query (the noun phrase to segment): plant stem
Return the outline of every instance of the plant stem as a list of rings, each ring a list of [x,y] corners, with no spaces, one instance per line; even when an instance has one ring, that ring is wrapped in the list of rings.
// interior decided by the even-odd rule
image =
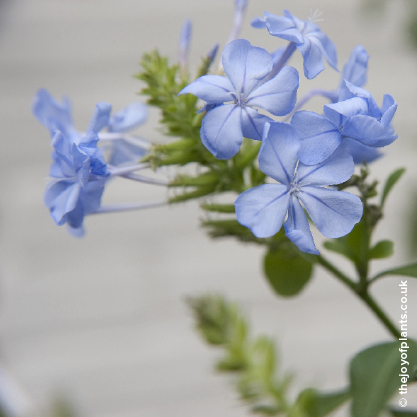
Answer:
[[[367,291],[367,286],[363,287],[362,283],[357,284],[344,274],[332,264],[321,255],[318,258],[318,262],[326,269],[330,272],[351,289],[357,296],[361,298],[376,315],[393,336],[397,339],[401,336],[399,332],[391,321]]]
[[[318,262],[326,269],[334,275],[341,281],[350,288],[353,292],[357,293],[357,287],[355,283],[338,269],[321,255],[319,255],[318,258]]]
[[[401,337],[400,333],[398,330],[387,316],[371,296],[369,293],[365,292],[358,295],[378,317],[393,336],[397,339]]]

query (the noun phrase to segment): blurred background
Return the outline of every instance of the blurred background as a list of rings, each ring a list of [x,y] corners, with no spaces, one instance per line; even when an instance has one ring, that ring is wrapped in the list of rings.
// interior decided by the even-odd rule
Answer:
[[[72,100],[75,125],[80,131],[86,128],[97,101],[109,101],[117,111],[136,99],[142,84],[131,76],[138,72],[142,53],[157,48],[173,62],[177,60],[179,30],[187,17],[194,22],[190,66],[192,71],[217,41],[223,47],[233,23],[233,0],[2,0],[0,4],[0,114],[2,138],[0,189],[0,374],[2,395],[14,399],[18,412],[45,416],[58,398],[69,404],[78,417],[172,417],[247,416],[227,377],[215,375],[212,366],[216,354],[204,345],[194,331],[192,318],[184,302],[185,297],[215,290],[242,304],[257,334],[262,332],[277,338],[283,368],[296,372],[296,386],[336,389],[347,383],[347,361],[353,354],[375,342],[391,340],[388,334],[361,302],[320,269],[298,299],[279,299],[272,293],[261,272],[262,250],[230,241],[211,242],[199,227],[200,213],[197,202],[139,212],[93,216],[86,218],[87,236],[79,241],[54,224],[42,202],[50,161],[49,133],[31,115],[31,102],[38,88],[45,87],[57,98],[67,94]],[[393,122],[400,138],[386,151],[386,157],[372,165],[372,175],[383,180],[395,169],[404,166],[408,170],[387,204],[386,221],[380,224],[375,237],[393,239],[396,245],[394,258],[374,264],[374,271],[415,259],[412,247],[414,202],[417,188],[416,140],[417,88],[416,53],[409,36],[412,25],[411,1],[355,1],[343,2],[331,0],[250,0],[242,36],[272,52],[283,42],[249,26],[250,20],[266,11],[279,15],[286,8],[303,20],[316,8],[323,12],[322,30],[336,43],[341,69],[355,45],[362,44],[370,55],[367,88],[381,105],[383,94],[390,93],[400,105]],[[164,196],[164,190],[119,180],[111,184],[103,199],[109,203],[141,201]],[[398,279],[388,278],[375,285],[374,293],[395,322],[400,316]],[[302,78],[299,95],[315,87],[334,89],[341,75],[329,68],[311,82]],[[166,141],[157,130],[158,113],[152,109],[148,123],[137,129],[137,134],[155,142]],[[417,287],[413,281],[409,300],[410,328],[417,337]],[[319,111],[324,102],[316,98],[308,108]],[[298,52],[290,64],[301,70],[301,60]],[[417,405],[417,395],[408,394],[409,404]],[[334,254],[342,269],[345,263]]]

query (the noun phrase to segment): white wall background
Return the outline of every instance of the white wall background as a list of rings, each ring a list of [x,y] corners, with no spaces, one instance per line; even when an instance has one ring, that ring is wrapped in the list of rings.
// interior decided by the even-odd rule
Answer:
[[[277,337],[285,369],[296,371],[298,388],[313,385],[327,390],[345,385],[348,357],[372,343],[391,337],[358,300],[321,269],[299,299],[275,298],[261,274],[261,250],[231,241],[211,242],[198,227],[201,214],[196,203],[141,212],[86,218],[87,237],[77,241],[53,223],[41,200],[48,172],[50,150],[48,132],[31,116],[31,100],[39,87],[46,87],[56,98],[66,94],[72,98],[76,127],[85,129],[97,101],[109,101],[116,111],[135,99],[141,83],[132,78],[142,54],[156,47],[175,61],[179,31],[185,18],[193,19],[192,67],[216,43],[226,41],[233,17],[232,0],[99,0],[12,0],[0,2],[0,116],[1,120],[0,189],[0,361],[36,405],[45,408],[53,396],[66,396],[83,417],[199,417],[218,416],[238,417],[246,415],[227,377],[215,375],[211,368],[216,355],[204,345],[193,330],[192,319],[183,302],[184,296],[217,290],[242,303],[256,330]],[[322,28],[337,45],[341,68],[355,44],[362,43],[371,55],[368,88],[380,104],[384,93],[391,93],[400,105],[394,123],[400,136],[372,171],[383,178],[400,165],[409,169],[387,206],[387,221],[378,229],[377,236],[396,240],[396,258],[375,265],[375,270],[409,260],[402,238],[410,230],[406,215],[411,192],[416,189],[416,61],[402,40],[404,10],[399,0],[379,19],[362,16],[359,0],[344,2],[332,0],[251,0],[243,35],[253,43],[274,51],[282,42],[250,27],[249,20],[266,10],[279,15],[285,7],[301,18],[307,18],[311,8],[323,10]],[[138,201],[153,197],[162,191],[121,181],[112,186],[105,198],[107,202]],[[398,280],[388,278],[376,286],[375,293],[395,320],[400,317]],[[302,81],[300,94],[312,87],[334,88],[340,76],[330,68],[312,82]],[[154,141],[163,140],[156,129],[158,114],[154,110],[147,125],[139,128],[137,133]],[[417,285],[413,285],[409,305],[415,337],[417,325]],[[292,63],[300,69],[301,61],[297,55]],[[320,99],[312,104],[319,110]]]

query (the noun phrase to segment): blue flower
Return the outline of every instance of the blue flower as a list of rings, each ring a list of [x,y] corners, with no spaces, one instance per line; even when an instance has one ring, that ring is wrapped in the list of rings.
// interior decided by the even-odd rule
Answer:
[[[96,167],[96,162],[94,158],[89,156],[82,148],[75,143],[70,141],[62,132],[56,131],[52,140],[52,145],[54,149],[53,156],[54,162],[51,169],[50,174],[53,179],[47,187],[44,198],[45,204],[49,209],[52,217],[57,225],[62,225],[66,223],[70,232],[76,236],[82,236],[84,232],[83,227],[83,220],[85,215],[95,212],[100,206],[105,183],[105,176],[101,176],[92,174]]]
[[[202,76],[183,89],[180,94],[191,93],[207,102],[207,113],[203,119],[200,134],[203,143],[210,152],[219,159],[228,159],[234,156],[239,150],[243,136],[261,141],[264,123],[273,119],[259,113],[254,107],[263,109],[277,116],[287,115],[294,107],[299,80],[297,71],[291,67],[285,67],[273,78],[266,82],[262,82],[272,70],[272,56],[262,48],[254,47],[247,40],[239,39],[228,44],[223,51],[222,58],[223,66],[227,77],[212,75]]]
[[[294,16],[287,10],[284,10],[284,16],[278,16],[265,12],[263,18],[255,18],[252,22],[252,26],[256,28],[266,28],[271,35],[278,37],[293,43],[300,51],[303,57],[304,75],[309,79],[315,78],[324,68],[323,57],[328,62],[330,66],[337,70],[337,55],[336,48],[332,41],[326,36],[314,22],[310,21],[301,20]]]
[[[361,201],[358,197],[351,194],[326,187],[344,182],[352,176],[354,169],[352,158],[342,146],[328,159],[322,163],[313,166],[304,164],[297,159],[301,141],[295,128],[289,124],[278,122],[272,122],[265,125],[264,135],[259,155],[259,166],[264,173],[279,182],[279,184],[264,184],[244,192],[236,199],[235,208],[238,222],[250,229],[256,237],[263,238],[275,235],[284,223],[286,236],[302,251],[314,254],[320,253],[316,249],[303,206],[318,229],[326,237],[335,238],[347,235],[361,218],[363,209]]]
[[[50,175],[52,179],[46,190],[44,199],[53,219],[57,225],[67,224],[70,231],[73,235],[79,236],[83,235],[83,220],[85,215],[96,212],[100,206],[106,180],[110,175],[102,151],[98,147],[99,138],[98,134],[103,128],[107,127],[111,135],[128,130],[143,122],[147,115],[146,105],[134,103],[110,117],[111,105],[107,103],[98,103],[85,133],[78,132],[73,125],[69,100],[65,98],[62,104],[58,102],[45,90],[40,90],[36,95],[33,105],[33,112],[38,119],[49,131],[52,137],[52,163],[50,169]],[[120,139],[113,139],[110,159],[121,163],[127,161],[131,154],[135,155],[136,147],[132,144],[127,144]],[[144,147],[140,146],[142,155]],[[130,155],[126,155],[127,149]]]
[[[358,87],[362,87],[366,84],[367,80],[367,71],[369,56],[364,47],[358,44],[352,51],[343,69],[340,83],[339,90],[346,87],[344,81],[347,81],[352,84]]]
[[[109,175],[106,171],[106,164],[102,151],[98,148],[99,134],[105,127],[112,135],[106,135],[112,138],[105,147],[109,154],[109,164],[114,165],[135,162],[146,154],[148,148],[143,146],[144,142],[143,138],[137,143],[131,138],[127,138],[122,135],[114,135],[118,133],[123,133],[133,129],[142,124],[146,120],[148,115],[147,106],[138,102],[133,103],[111,116],[111,105],[107,103],[98,103],[93,114],[86,132],[79,132],[74,126],[72,121],[70,101],[65,97],[62,104],[57,102],[46,90],[42,89],[37,92],[33,104],[33,113],[44,126],[48,128],[52,138],[59,130],[67,140],[69,145],[75,143],[92,158],[92,165],[93,173],[97,175]]]
[[[366,156],[366,147],[377,148],[387,146],[397,138],[391,125],[391,121],[398,105],[388,93],[384,97],[381,110],[369,92],[346,81],[338,103],[329,104],[324,106],[324,117],[313,112],[305,111],[296,112],[290,122],[297,129],[302,140],[299,155],[300,160],[305,164],[312,165],[320,163],[326,159],[344,142],[355,157],[355,162],[362,162],[366,160],[372,159],[372,153]],[[363,157],[362,161],[356,159]]]

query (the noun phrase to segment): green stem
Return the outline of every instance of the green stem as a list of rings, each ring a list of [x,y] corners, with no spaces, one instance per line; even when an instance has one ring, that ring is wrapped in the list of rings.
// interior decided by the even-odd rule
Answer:
[[[393,336],[397,339],[401,337],[400,333],[398,330],[384,312],[379,306],[376,302],[371,296],[371,295],[366,292],[362,293],[363,294],[358,294],[360,297],[368,306],[378,317]]]
[[[391,321],[379,306],[373,299],[367,291],[367,286],[364,287],[361,282],[357,284],[344,274],[332,264],[328,261],[321,255],[318,258],[318,262],[326,269],[338,278],[342,282],[350,288],[355,294],[361,298],[376,315],[394,337],[398,339],[400,336],[399,332]]]
[[[332,264],[323,257],[323,255],[319,255],[318,258],[318,262],[326,269],[334,275],[341,281],[350,288],[353,292],[357,293],[357,287],[355,283]]]

